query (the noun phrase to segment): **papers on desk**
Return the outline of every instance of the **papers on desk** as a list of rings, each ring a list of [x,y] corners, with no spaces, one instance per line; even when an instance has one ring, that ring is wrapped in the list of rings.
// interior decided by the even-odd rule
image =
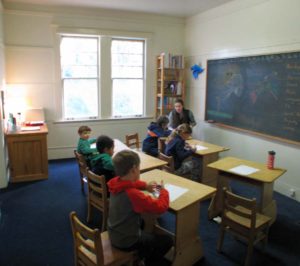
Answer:
[[[199,151],[209,149],[207,147],[199,145],[197,145],[195,146],[197,151]]]
[[[167,191],[168,189],[169,194],[170,202],[174,201],[188,191],[188,189],[173,185],[169,184],[165,184],[164,186]]]
[[[40,130],[40,126],[28,126],[24,127],[21,127],[21,131],[36,131]]]
[[[90,146],[90,148],[93,148],[91,149],[96,148],[96,143],[92,143]]]
[[[258,169],[244,165],[240,165],[238,166],[230,169],[228,170],[237,174],[244,175],[248,175],[259,171],[259,169]]]

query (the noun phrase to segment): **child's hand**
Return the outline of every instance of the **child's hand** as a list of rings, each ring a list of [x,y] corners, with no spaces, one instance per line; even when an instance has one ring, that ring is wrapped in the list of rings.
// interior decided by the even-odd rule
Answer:
[[[146,190],[150,192],[154,192],[157,186],[157,183],[154,181],[149,182],[146,186]]]

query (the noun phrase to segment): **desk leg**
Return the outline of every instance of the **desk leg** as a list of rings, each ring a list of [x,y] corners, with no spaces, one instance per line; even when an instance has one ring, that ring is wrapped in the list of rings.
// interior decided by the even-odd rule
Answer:
[[[203,251],[202,244],[198,231],[200,210],[200,206],[199,202],[195,202],[195,203],[181,210],[176,213],[176,229],[175,234],[174,253],[173,266],[187,266],[192,265],[196,262],[203,257]]]
[[[212,199],[210,205],[208,209],[208,218],[211,219],[221,214],[223,207],[223,194],[222,196],[223,187],[229,188],[229,185],[228,178],[219,174],[217,181],[217,190],[215,195]]]
[[[277,213],[277,209],[276,202],[277,201],[273,200],[273,188],[274,184],[273,182],[271,183],[264,183],[262,184],[261,193],[260,212],[272,218],[271,222],[269,223],[273,224],[276,219]]]
[[[218,160],[219,159],[219,155],[218,153],[215,153],[211,154],[202,156],[202,182],[200,183],[214,187],[216,187],[217,183],[217,181],[218,171],[214,169],[207,167],[207,165]]]

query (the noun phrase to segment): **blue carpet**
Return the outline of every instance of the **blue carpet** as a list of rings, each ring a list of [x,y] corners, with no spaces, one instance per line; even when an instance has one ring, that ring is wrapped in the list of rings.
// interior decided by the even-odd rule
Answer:
[[[82,221],[86,221],[86,198],[81,192],[77,166],[74,159],[49,161],[49,180],[15,184],[11,184],[5,189],[0,190],[0,266],[14,266],[18,265],[33,266],[37,265],[60,266],[74,265],[72,236],[68,214],[74,209]],[[300,207],[299,203],[275,192],[274,198],[277,202],[278,212],[277,220],[270,228],[268,245],[264,251],[259,247],[253,253],[252,265],[293,266],[300,266]],[[199,233],[202,239],[205,257],[195,265],[227,265],[236,265],[241,264],[246,253],[246,246],[242,243],[233,239],[230,235],[226,235],[222,254],[217,253],[216,244],[219,232],[219,225],[207,219],[207,211],[210,201],[204,201],[201,206]],[[174,215],[167,213],[160,218],[158,222],[173,232],[175,225]],[[256,196],[257,190],[234,183],[233,191],[250,196]],[[99,225],[101,217],[96,214],[90,226],[94,227]]]

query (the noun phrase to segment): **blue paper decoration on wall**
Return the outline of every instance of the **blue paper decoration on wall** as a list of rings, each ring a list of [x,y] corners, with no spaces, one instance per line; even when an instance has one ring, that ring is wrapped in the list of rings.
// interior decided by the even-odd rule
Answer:
[[[201,74],[204,70],[205,69],[200,66],[196,64],[191,67],[192,74],[195,80],[196,79],[197,79],[200,73]]]

